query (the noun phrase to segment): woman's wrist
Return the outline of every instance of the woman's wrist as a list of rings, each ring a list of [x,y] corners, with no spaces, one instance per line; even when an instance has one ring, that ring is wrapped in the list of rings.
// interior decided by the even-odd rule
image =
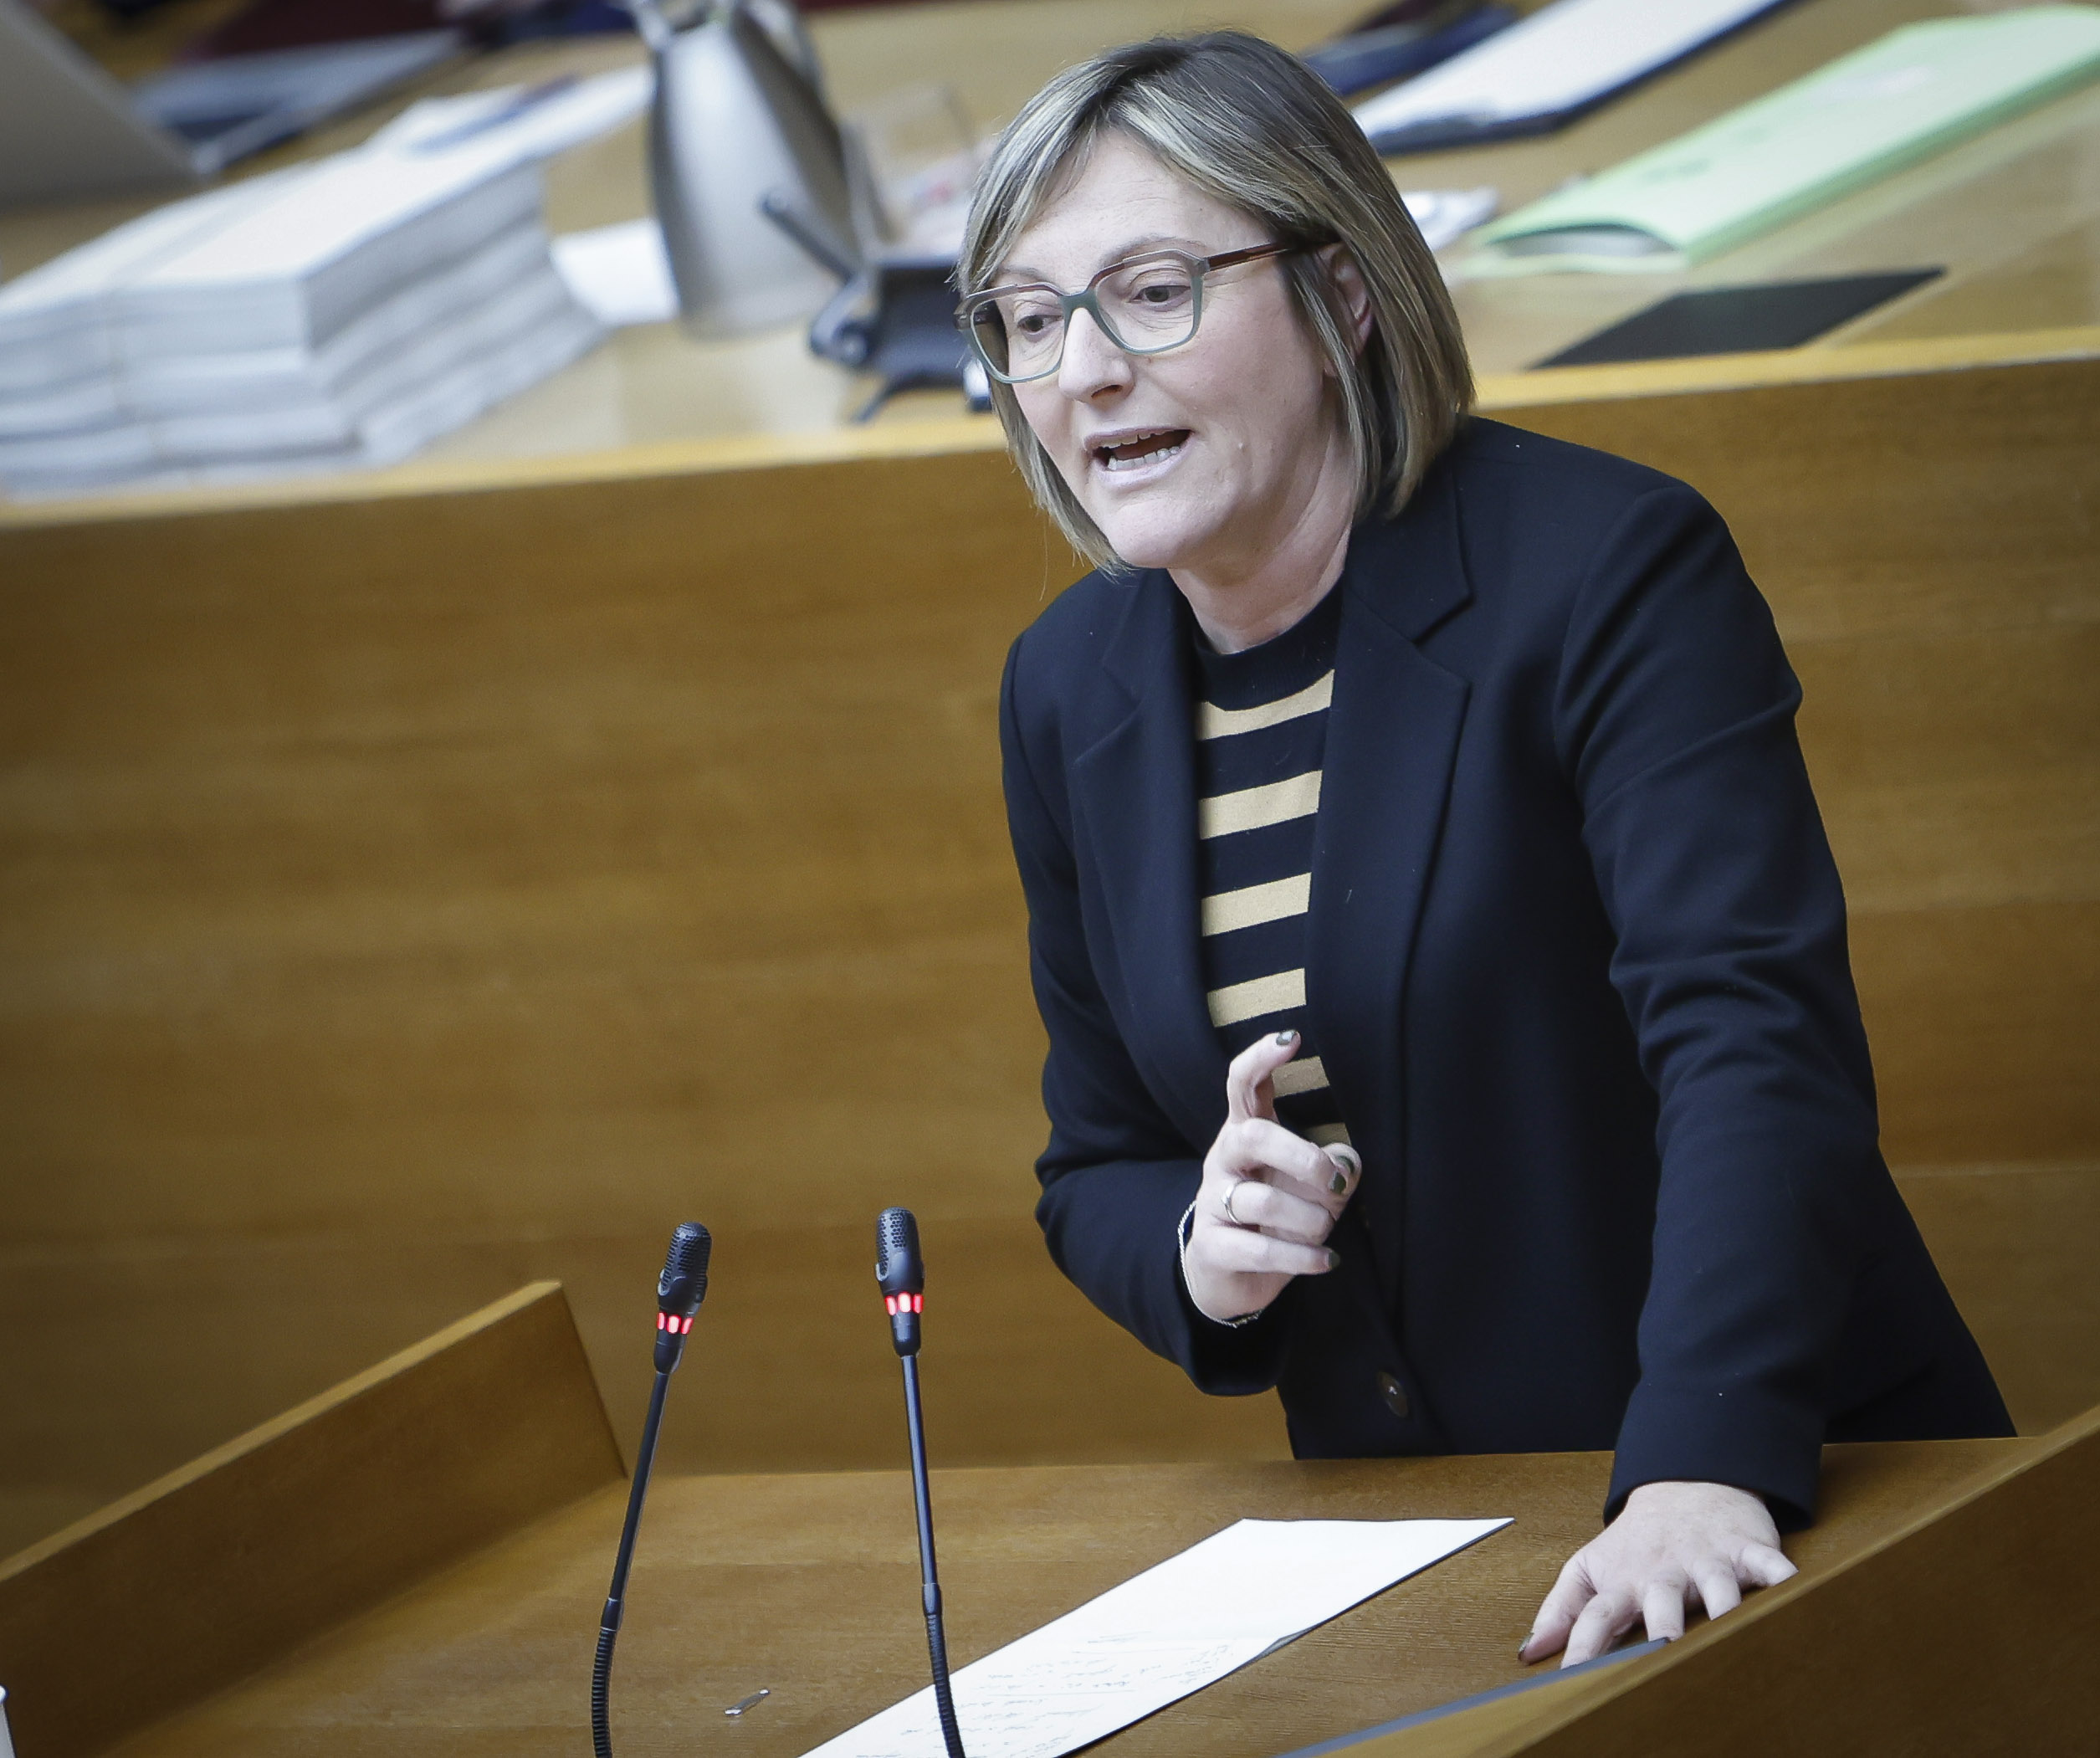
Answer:
[[[1181,1217],[1176,1228],[1178,1269],[1184,1292],[1195,1311],[1208,1322],[1223,1328],[1242,1329],[1257,1321],[1267,1309],[1263,1308],[1231,1317],[1220,1317],[1208,1310],[1198,1296],[1189,1273],[1188,1252],[1194,1224],[1196,1202],[1192,1201]]]

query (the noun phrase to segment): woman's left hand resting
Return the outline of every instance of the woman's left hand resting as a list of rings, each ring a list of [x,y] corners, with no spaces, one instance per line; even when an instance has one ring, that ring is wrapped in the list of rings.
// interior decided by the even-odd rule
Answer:
[[[1683,1634],[1688,1606],[1695,1597],[1712,1619],[1738,1606],[1744,1587],[1775,1586],[1797,1572],[1779,1548],[1779,1534],[1762,1499],[1745,1490],[1713,1483],[1657,1482],[1633,1489],[1616,1520],[1568,1561],[1541,1607],[1519,1658],[1528,1664],[1565,1649],[1564,1667],[1605,1653],[1636,1622],[1644,1622],[1648,1638],[1675,1639]]]

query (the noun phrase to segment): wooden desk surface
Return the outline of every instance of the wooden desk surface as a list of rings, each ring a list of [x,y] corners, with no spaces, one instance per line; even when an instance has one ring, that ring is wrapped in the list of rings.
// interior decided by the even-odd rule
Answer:
[[[1513,1526],[1115,1738],[1117,1758],[1261,1758],[1524,1677],[1514,1652],[1561,1561],[1594,1530],[1610,1461],[1602,1454],[1352,1462],[937,1471],[934,1488],[952,1655],[961,1666],[1239,1518],[1516,1517]],[[900,1473],[664,1479],[653,1487],[635,1564],[612,1687],[615,1746],[623,1756],[696,1750],[743,1758],[791,1758],[922,1686],[926,1668],[908,1478]],[[431,1580],[243,1684],[116,1747],[131,1758],[560,1754],[584,1750],[589,1659],[627,1492],[614,1485]],[[2031,1443],[1981,1441],[1829,1448],[1823,1521],[1788,1543],[1805,1576],[1829,1568],[1898,1529],[1943,1492]],[[706,1386],[689,1374],[673,1402],[670,1426],[705,1422]],[[740,1721],[725,1720],[723,1708],[763,1686],[773,1695]]]
[[[1870,269],[1944,265],[1942,279],[1844,326],[1804,352],[1812,362],[1862,343],[1947,339],[2079,328],[2100,320],[2100,89],[2088,88],[1677,276],[1558,274],[1514,281],[1466,280],[1462,243],[1449,262],[1477,368],[1488,376],[1515,373],[1595,329],[1680,288]],[[380,489],[419,487],[433,465],[594,456],[618,465],[638,449],[673,443],[838,433],[867,384],[808,354],[799,324],[738,341],[695,343],[668,324],[625,330],[584,360],[431,447],[415,462],[371,479]],[[983,127],[1002,121],[1051,74],[1103,46],[1153,33],[1223,23],[1247,26],[1293,48],[1319,40],[1363,10],[1356,0],[947,0],[947,3],[864,8],[820,15],[812,24],[838,108],[849,114],[905,85],[947,82]],[[1804,0],[1563,132],[1535,140],[1391,161],[1403,187],[1494,186],[1511,208],[1579,174],[1604,168],[1917,18],[1944,13],[1944,0]],[[548,177],[548,218],[557,232],[633,218],[648,210],[639,123],[559,160]],[[136,201],[0,215],[0,273],[16,274],[151,204]],[[432,83],[433,90],[540,79],[558,67],[592,71],[629,62],[639,51],[630,40],[512,49]],[[968,444],[951,395],[924,392],[897,399],[876,424],[923,429],[926,445]],[[398,105],[311,137],[283,156],[353,145]]]

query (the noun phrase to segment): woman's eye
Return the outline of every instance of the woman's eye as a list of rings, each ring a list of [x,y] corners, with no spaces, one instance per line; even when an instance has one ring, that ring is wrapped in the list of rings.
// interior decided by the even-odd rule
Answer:
[[[1119,297],[1129,305],[1148,309],[1169,309],[1188,300],[1191,283],[1184,277],[1170,274],[1155,274],[1129,283],[1120,290]]]

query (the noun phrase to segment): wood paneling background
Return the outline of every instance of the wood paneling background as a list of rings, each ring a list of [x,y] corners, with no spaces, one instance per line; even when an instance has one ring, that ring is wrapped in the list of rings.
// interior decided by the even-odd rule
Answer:
[[[1005,644],[1074,571],[996,453],[965,451],[647,474],[13,525],[0,531],[0,1550],[143,1480],[534,1275],[565,1279],[624,1443],[640,1421],[653,1274],[671,1222],[696,1216],[721,1235],[716,1281],[665,1455],[674,1469],[890,1463],[899,1447],[893,1362],[868,1301],[871,1216],[891,1201],[919,1210],[936,1278],[926,1372],[935,1444],[950,1462],[1257,1456],[1283,1450],[1268,1402],[1203,1401],[1090,1311],[1047,1268],[1029,1223],[1039,1046],[997,794],[994,702]],[[1904,1189],[2030,1428],[2100,1399],[2100,1320],[2088,1274],[2100,1217],[2100,730],[2094,514],[2100,488],[2100,365],[2088,361],[1536,405],[1509,418],[1644,459],[1693,480],[1728,515],[1775,608],[1808,693],[1802,729],[1855,908],[1855,954]]]

